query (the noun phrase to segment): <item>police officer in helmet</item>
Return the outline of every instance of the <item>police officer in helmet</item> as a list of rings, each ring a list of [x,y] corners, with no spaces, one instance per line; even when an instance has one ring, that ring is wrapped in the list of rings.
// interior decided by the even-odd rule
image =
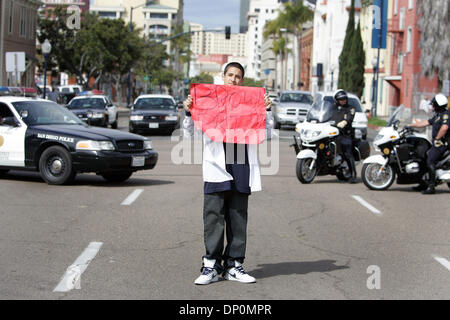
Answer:
[[[422,128],[431,125],[432,127],[432,146],[428,152],[427,157],[427,167],[429,175],[429,179],[428,184],[423,183],[413,189],[417,191],[422,191],[423,194],[434,194],[435,192],[436,168],[435,167],[449,146],[450,138],[450,132],[449,128],[450,120],[449,121],[450,113],[448,110],[448,98],[442,94],[437,94],[431,102],[431,104],[435,112],[433,118],[410,124],[409,127]]]
[[[351,171],[352,175],[349,183],[356,183],[356,167],[353,152],[352,138],[353,132],[352,124],[355,116],[356,109],[348,104],[348,94],[343,90],[341,89],[336,92],[334,96],[335,104],[335,109],[333,113],[332,120],[334,120],[336,125],[339,129],[340,133],[338,140],[342,150],[343,156],[349,167]]]

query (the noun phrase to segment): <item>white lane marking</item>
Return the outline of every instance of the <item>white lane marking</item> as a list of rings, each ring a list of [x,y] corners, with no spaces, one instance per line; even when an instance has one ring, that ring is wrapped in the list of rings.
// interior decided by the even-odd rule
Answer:
[[[52,292],[68,292],[74,289],[81,289],[80,280],[81,280],[81,276],[87,268],[90,263],[97,254],[103,244],[102,242],[91,242],[88,246],[76,260],[73,264],[68,267],[65,273],[58,284]]]
[[[433,258],[450,271],[450,263],[447,259],[437,256],[433,255]]]
[[[144,190],[142,189],[137,189],[131,193],[121,204],[121,205],[126,206],[131,205],[140,195]]]
[[[368,209],[373,213],[379,216],[382,216],[382,213],[377,209],[371,205],[362,198],[359,196],[355,195],[351,196],[362,205]]]

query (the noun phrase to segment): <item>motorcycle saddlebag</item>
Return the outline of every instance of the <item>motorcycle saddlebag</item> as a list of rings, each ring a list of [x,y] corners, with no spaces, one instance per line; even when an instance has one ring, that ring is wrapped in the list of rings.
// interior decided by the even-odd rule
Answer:
[[[361,155],[362,161],[370,156],[370,145],[368,141],[366,140],[360,140],[356,143],[356,146],[359,150]]]

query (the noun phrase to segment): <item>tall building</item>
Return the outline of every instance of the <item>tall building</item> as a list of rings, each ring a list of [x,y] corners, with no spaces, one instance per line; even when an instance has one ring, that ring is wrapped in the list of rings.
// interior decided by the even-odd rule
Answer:
[[[301,90],[307,91],[311,91],[311,86],[312,64],[313,45],[314,35],[314,31],[313,27],[311,27],[304,31],[302,35],[301,42],[301,59],[300,76]]]
[[[263,36],[264,28],[267,21],[273,20],[278,17],[278,10],[280,7],[281,1],[277,0],[250,0],[249,10],[247,15],[248,21],[248,29],[247,33],[248,41],[248,49],[247,54],[248,60],[248,64],[246,72],[247,77],[260,80],[264,71],[261,65],[262,58],[264,37]]]
[[[141,0],[92,0],[90,12],[97,13],[100,17],[117,19],[121,18],[128,23],[131,19],[136,28],[142,29],[141,35],[151,39],[161,39],[166,37],[173,32],[177,25],[182,26],[182,12],[183,0],[155,0],[151,1]],[[170,54],[170,44],[167,42],[167,50]]]
[[[191,37],[191,45],[190,49],[194,55],[211,55],[216,54],[223,55],[246,56],[247,40],[246,34],[238,33],[233,33],[230,35],[230,39],[226,39],[224,32],[217,32],[203,31],[204,29],[202,25],[194,23],[190,23],[190,30],[194,32]]]
[[[314,14],[314,43],[312,63],[313,72],[311,82],[311,90],[314,95],[318,91],[332,91],[337,89],[337,81],[339,74],[339,57],[342,51],[348,22],[351,0],[343,0],[339,1],[317,1]],[[361,1],[355,0],[356,24],[358,23],[361,5]]]
[[[248,30],[248,25],[247,14],[249,10],[249,8],[250,0],[240,0],[240,18],[239,29],[239,33],[246,33]]]
[[[223,66],[230,61],[236,61],[242,63],[245,69],[247,65],[246,51],[247,45],[247,34],[237,33],[231,33],[230,39],[226,39],[223,32],[204,31],[203,26],[199,24],[190,22],[191,39],[190,51],[192,51],[189,75],[191,77],[197,76],[203,72],[211,74],[215,78],[219,79]],[[220,84],[218,81],[214,83]]]
[[[37,64],[36,49],[37,9],[42,5],[41,1],[32,0],[12,1],[6,1],[4,0],[0,2],[0,86],[15,86],[17,82],[22,87],[35,87],[35,71]],[[6,58],[5,56],[7,52],[25,52],[25,71],[16,77],[14,72],[7,73]]]
[[[418,25],[419,16],[416,0],[394,0],[392,7],[392,17],[388,22],[388,31],[392,44],[389,54],[392,55],[390,70],[390,74],[383,79],[390,85],[389,105],[391,110],[401,105],[405,106],[409,112],[413,114],[419,111],[420,102],[425,96],[431,98],[434,94],[438,93],[438,78],[436,74],[431,78],[422,76],[422,70],[420,64],[421,51],[419,45],[421,34]]]
[[[44,0],[40,1],[43,2],[43,6],[46,8],[55,8],[58,6],[65,6],[63,7],[75,6],[79,7],[82,13],[89,11],[90,4],[90,0]]]

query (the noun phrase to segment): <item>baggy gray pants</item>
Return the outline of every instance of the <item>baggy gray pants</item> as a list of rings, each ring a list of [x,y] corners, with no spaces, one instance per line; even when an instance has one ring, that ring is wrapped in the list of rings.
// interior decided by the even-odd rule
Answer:
[[[232,191],[226,191],[210,194],[204,194],[204,201],[203,215],[204,225],[204,239],[206,251],[204,258],[217,260],[215,267],[220,273],[230,267],[234,267],[234,260],[243,263],[245,258],[247,230],[247,224],[248,194],[244,194]],[[226,236],[227,244],[224,251],[224,231],[226,231]],[[224,264],[222,268],[221,264],[222,260]]]

